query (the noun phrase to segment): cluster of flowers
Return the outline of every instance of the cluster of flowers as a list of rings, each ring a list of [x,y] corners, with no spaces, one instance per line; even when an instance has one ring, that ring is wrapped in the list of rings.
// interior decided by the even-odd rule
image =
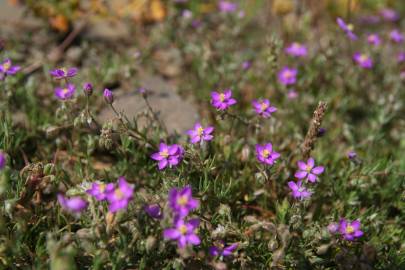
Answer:
[[[168,197],[168,203],[173,215],[172,226],[173,227],[167,228],[163,231],[163,237],[168,240],[172,240],[177,241],[178,248],[182,249],[188,246],[196,246],[200,244],[201,240],[197,234],[200,221],[196,218],[188,218],[189,213],[199,207],[199,201],[192,197],[192,190],[190,186],[186,186],[183,188],[174,188],[170,190]],[[225,247],[224,241],[219,241],[218,244],[210,247],[209,252],[211,256],[221,256],[226,257],[231,255],[235,251],[238,246],[238,242]],[[157,207],[152,209],[148,208],[147,212],[156,212]]]
[[[373,60],[369,55],[365,53],[355,52],[353,56],[353,60],[361,67],[367,69],[371,69],[373,66]],[[337,18],[337,23],[340,28],[345,32],[349,39],[354,41],[358,39],[358,36],[354,32],[354,26],[351,24],[347,24],[342,18]],[[404,37],[402,33],[397,29],[393,29],[389,34],[389,39],[393,42],[399,44],[404,42]],[[378,34],[372,33],[367,36],[367,42],[371,45],[378,47],[382,42],[382,40]],[[397,56],[397,61],[402,63],[405,59],[405,52],[399,52]]]
[[[350,222],[345,219],[341,219],[338,223],[332,223],[328,225],[328,231],[332,234],[340,234],[345,240],[352,241],[362,236],[364,232],[360,230],[360,228],[361,224],[359,220],[355,220],[351,222]]]
[[[72,78],[77,75],[78,69],[74,67],[70,67],[72,68],[61,68],[55,69],[50,71],[51,76],[55,78],[57,80],[64,80],[64,84],[60,86],[55,88],[54,93],[56,97],[57,98],[63,101],[68,100],[73,98],[76,91],[76,88],[74,84],[69,82],[69,79]],[[87,82],[83,84],[83,89],[84,93],[88,96],[92,95],[93,91],[93,86],[91,83]]]
[[[292,197],[299,199],[304,199],[310,197],[312,193],[303,185],[303,180],[306,180],[308,182],[313,183],[317,182],[319,175],[323,173],[325,167],[321,166],[315,166],[315,161],[311,156],[306,163],[303,161],[297,161],[298,169],[294,176],[299,180],[296,182],[292,181],[288,182],[288,186],[292,191]]]
[[[92,187],[85,192],[90,195],[98,201],[102,201],[107,200],[109,204],[109,212],[114,213],[122,209],[126,209],[130,201],[132,200],[134,187],[126,181],[125,177],[119,177],[116,185],[112,183],[106,183],[96,182],[92,183]],[[75,214],[79,214],[87,208],[88,204],[86,200],[79,196],[68,198],[61,194],[58,194],[58,200],[63,209]]]
[[[285,66],[279,71],[278,75],[278,79],[279,83],[287,87],[292,86],[297,82],[297,78],[298,72],[297,68],[293,68],[286,66]],[[308,50],[306,46],[302,44],[297,42],[294,42],[285,48],[285,53],[290,56],[297,58],[299,58],[306,57],[308,53]],[[297,97],[297,93],[294,89],[290,89],[288,92],[288,98],[292,99],[296,97]]]
[[[177,188],[170,189],[168,201],[173,214],[173,227],[165,229],[163,233],[163,237],[169,240],[173,240],[177,241],[178,247],[181,249],[185,248],[188,245],[199,245],[201,241],[197,233],[200,221],[196,218],[189,219],[187,217],[191,211],[195,210],[199,205],[199,201],[192,197],[192,191],[190,186],[185,186],[187,187],[177,189]]]
[[[160,171],[168,167],[175,167],[180,163],[184,155],[184,148],[180,145],[177,144],[169,145],[162,142],[159,145],[159,150],[151,155],[152,159],[158,162],[158,167]],[[225,111],[237,102],[232,96],[232,92],[229,88],[221,92],[213,91],[211,94],[211,103],[218,111]],[[187,131],[191,144],[203,143],[206,141],[210,141],[214,138],[212,134],[214,130],[214,126],[203,127],[198,121],[192,129]],[[257,158],[262,164],[273,165],[276,159],[280,158],[280,154],[272,150],[272,143],[268,143],[264,145],[256,145]],[[252,104],[253,108],[257,115],[263,118],[269,118],[273,113],[277,111],[277,107],[271,106],[269,99],[261,99],[257,100],[253,100]]]
[[[21,69],[20,66],[14,65],[12,63],[10,59],[5,59],[0,65],[0,80],[4,80],[7,76],[14,75]]]
[[[54,92],[56,97],[61,100],[67,100],[72,98],[76,90],[75,85],[71,83],[69,83],[68,79],[73,77],[77,75],[77,73],[78,69],[73,67],[68,69],[63,68],[52,70],[51,69],[50,74],[57,80],[64,80],[64,85],[55,88]]]

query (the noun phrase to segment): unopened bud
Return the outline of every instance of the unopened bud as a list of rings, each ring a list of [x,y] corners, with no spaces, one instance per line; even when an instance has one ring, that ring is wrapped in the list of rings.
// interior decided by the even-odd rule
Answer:
[[[112,91],[110,91],[110,90],[106,88],[105,90],[104,88],[104,92],[103,95],[106,102],[106,103],[111,104],[113,103],[114,99]]]

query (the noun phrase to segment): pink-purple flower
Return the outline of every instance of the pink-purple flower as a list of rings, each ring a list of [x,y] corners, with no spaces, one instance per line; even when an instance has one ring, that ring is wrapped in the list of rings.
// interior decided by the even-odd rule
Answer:
[[[324,166],[315,166],[315,162],[313,158],[311,157],[307,160],[306,164],[304,161],[298,161],[297,163],[299,170],[295,173],[295,177],[299,179],[307,179],[308,181],[313,183],[317,181],[317,177],[321,174],[322,174],[324,170]]]
[[[104,184],[106,183],[97,182],[93,182],[91,188],[85,191],[92,196],[98,201],[101,201],[106,199],[107,198],[107,194],[113,191],[114,191],[114,184],[112,183]]]
[[[20,67],[16,65],[12,65],[12,63],[10,59],[5,59],[0,65],[0,73],[2,73],[6,75],[13,75],[17,73],[20,69]]]
[[[6,165],[6,156],[1,150],[0,152],[0,170],[4,168]]]
[[[396,59],[397,57],[397,62],[400,63],[401,63],[405,62],[405,52],[400,52],[398,53]]]
[[[211,135],[215,127],[209,126],[205,128],[199,123],[196,123],[193,129],[187,131],[187,133],[190,137],[190,140],[192,144],[200,143],[204,141],[209,141],[213,139],[213,135]]]
[[[199,226],[199,219],[191,219],[188,221],[181,219],[177,219],[174,223],[174,227],[170,228],[164,230],[163,235],[165,239],[177,241],[178,247],[181,249],[185,248],[188,245],[198,245],[202,242],[197,234],[197,230]]]
[[[404,41],[404,37],[402,33],[399,30],[395,29],[393,30],[389,33],[389,35],[390,39],[394,42],[398,43],[402,43]]]
[[[271,116],[271,114],[277,111],[277,108],[273,106],[271,106],[270,101],[267,99],[264,99],[260,100],[254,100],[252,103],[254,109],[256,113],[260,116],[264,118],[267,118]]]
[[[342,19],[338,17],[336,21],[337,21],[338,26],[342,29],[351,40],[357,40],[357,36],[354,34],[353,30],[354,28],[352,24],[346,24]]]
[[[155,219],[162,219],[163,217],[163,213],[161,207],[157,204],[149,204],[144,206],[144,211],[151,217]]]
[[[134,187],[127,182],[124,177],[119,177],[118,181],[118,185],[112,190],[107,193],[107,199],[109,203],[109,211],[112,213],[119,211],[119,210],[127,208],[128,204],[132,200],[133,196]]]
[[[71,99],[72,98],[74,94],[76,89],[74,85],[70,83],[69,83],[63,87],[56,87],[55,90],[55,96],[60,99],[63,100]]]
[[[380,11],[381,16],[387,21],[392,22],[397,21],[400,17],[398,12],[392,9],[386,8],[385,8]]]
[[[114,100],[114,97],[112,91],[108,90],[110,89],[105,88],[103,94],[104,100],[105,100],[107,104],[112,104]]]
[[[68,198],[61,194],[58,194],[57,197],[60,204],[63,209],[67,210],[67,211],[75,214],[79,214],[80,213],[86,209],[88,205],[88,202],[81,198],[82,197],[77,196],[69,198]]]
[[[274,151],[271,143],[266,143],[268,144],[261,145],[257,144],[255,148],[256,148],[256,156],[259,161],[264,164],[271,165],[273,165],[275,162],[280,156],[280,154]]]
[[[89,82],[87,82],[83,84],[83,90],[85,94],[89,96],[92,95],[93,91],[93,85]]]
[[[288,185],[292,192],[292,196],[297,199],[303,199],[307,198],[311,196],[311,192],[306,188],[303,186],[302,185],[302,181],[294,182],[295,181],[290,181],[289,180]]]
[[[285,68],[284,66],[278,74],[278,78],[279,82],[283,85],[291,85],[296,83],[297,69],[293,68],[290,68],[286,66]]]
[[[307,56],[307,47],[304,45],[297,42],[294,42],[288,46],[285,50],[286,54],[296,57],[303,57]]]
[[[211,246],[209,249],[209,254],[212,256],[220,256],[227,257],[233,254],[233,252],[237,249],[238,245],[238,243],[234,243],[230,245],[226,246],[224,242],[225,241],[221,241],[220,240],[219,245]]]
[[[341,219],[339,223],[339,231],[346,240],[351,241],[355,240],[355,239],[360,237],[364,234],[363,233],[360,229],[361,224],[359,220],[357,220],[350,222],[345,219]]]
[[[66,79],[72,77],[74,77],[77,73],[78,69],[74,67],[73,67],[66,69],[67,68],[62,68],[51,70],[50,73],[54,78],[59,80],[62,79]]]
[[[230,13],[234,12],[238,9],[238,5],[235,3],[230,1],[220,0],[218,4],[218,9],[223,13]]]
[[[185,186],[187,187],[176,189],[178,188],[174,188],[170,190],[168,199],[169,201],[169,205],[175,214],[176,217],[178,217],[182,218],[188,215],[190,211],[194,210],[194,209],[198,208],[199,204],[199,201],[193,198],[192,195],[192,190],[190,186]]]
[[[330,223],[327,228],[329,232],[329,233],[334,234],[338,233],[339,229],[339,224],[335,223]]]
[[[252,62],[248,60],[244,61],[242,64],[242,68],[243,70],[247,70],[251,68],[252,64]]]
[[[366,54],[358,52],[356,52],[353,56],[353,60],[361,67],[367,69],[371,69],[373,66],[373,60]]]
[[[211,103],[216,109],[221,110],[225,110],[231,106],[235,104],[236,104],[236,100],[232,98],[232,92],[230,89],[226,89],[223,93],[214,91],[212,92],[211,93]]]
[[[170,167],[178,165],[179,163],[182,159],[184,153],[184,149],[179,145],[175,144],[171,145],[168,145],[164,143],[160,143],[159,146],[159,151],[151,155],[151,158],[157,161],[158,161],[158,166],[159,170],[162,170],[168,166]]]
[[[367,42],[372,45],[377,46],[379,46],[381,44],[381,40],[378,34],[371,34],[367,36]]]

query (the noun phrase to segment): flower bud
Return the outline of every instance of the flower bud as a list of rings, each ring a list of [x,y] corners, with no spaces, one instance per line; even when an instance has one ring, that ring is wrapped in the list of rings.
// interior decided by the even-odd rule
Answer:
[[[106,103],[111,104],[113,103],[114,99],[112,91],[110,91],[110,90],[106,88],[105,90],[104,88],[104,92],[103,95],[106,102]]]
[[[84,82],[83,89],[84,93],[88,96],[91,96],[93,92],[93,85],[91,83],[87,82],[85,84]]]

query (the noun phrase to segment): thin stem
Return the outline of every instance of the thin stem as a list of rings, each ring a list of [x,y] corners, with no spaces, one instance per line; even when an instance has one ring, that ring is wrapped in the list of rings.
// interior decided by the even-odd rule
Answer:
[[[168,135],[168,131],[166,126],[159,118],[157,114],[153,109],[150,104],[147,97],[144,95],[142,95],[143,98],[146,104],[148,109],[152,115],[155,121],[158,122],[161,127],[161,129],[166,133],[164,134]]]

